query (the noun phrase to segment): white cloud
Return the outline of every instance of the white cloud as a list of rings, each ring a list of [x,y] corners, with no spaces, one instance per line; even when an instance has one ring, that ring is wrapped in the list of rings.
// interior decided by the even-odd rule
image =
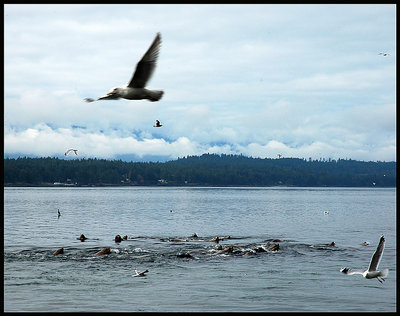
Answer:
[[[75,143],[89,155],[107,157],[128,153],[147,155],[161,152],[170,157],[203,152],[257,154],[275,156],[278,149],[294,157],[337,157],[341,155],[355,159],[395,160],[395,5],[81,5],[5,5],[5,44],[4,79],[5,153],[21,152],[54,154]],[[103,96],[111,88],[129,81],[136,64],[159,30],[163,40],[159,60],[149,88],[166,90],[160,102],[121,100],[87,103],[82,98]],[[155,118],[164,124],[162,129],[153,129]],[[385,50],[391,54],[385,58],[377,54]],[[284,147],[273,148],[277,143]]]

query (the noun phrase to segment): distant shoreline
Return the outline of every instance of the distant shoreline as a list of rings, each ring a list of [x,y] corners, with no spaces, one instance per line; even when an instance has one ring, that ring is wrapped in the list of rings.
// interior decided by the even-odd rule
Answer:
[[[191,156],[173,161],[162,163],[149,163],[114,161],[94,159],[74,160],[65,160],[54,158],[30,158],[4,159],[4,186],[61,187],[162,187],[176,186],[181,187],[197,187],[201,186],[210,187],[310,187],[396,187],[396,162],[364,162],[347,159],[331,160],[310,160],[295,158],[264,159],[233,155],[205,154],[201,156]]]

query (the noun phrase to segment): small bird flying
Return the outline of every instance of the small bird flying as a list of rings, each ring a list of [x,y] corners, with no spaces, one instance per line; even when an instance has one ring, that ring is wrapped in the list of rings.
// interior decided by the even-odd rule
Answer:
[[[70,153],[68,152],[74,151],[75,155],[78,155],[77,152],[79,150],[75,149],[68,149],[65,153],[64,155],[66,156]]]
[[[161,125],[159,120],[156,120],[155,126],[154,124],[153,127],[159,127],[163,126],[162,123]]]
[[[114,88],[104,96],[100,97],[97,99],[85,98],[85,102],[92,102],[97,100],[114,99],[114,100],[122,98],[130,100],[136,100],[147,99],[154,102],[160,100],[164,92],[161,90],[154,90],[144,89],[150,79],[155,69],[161,43],[161,34],[158,33],[147,51],[142,58],[137,64],[136,69],[128,84],[123,86]]]
[[[377,55],[389,56],[388,55],[390,54],[381,52]]]
[[[384,248],[385,240],[384,236],[382,235],[376,250],[371,259],[369,266],[367,270],[353,270],[349,268],[343,268],[339,271],[347,275],[360,274],[364,277],[368,279],[376,278],[379,282],[385,281],[384,278],[386,278],[388,274],[389,269],[384,269],[381,271],[377,270],[381,259],[382,257]]]

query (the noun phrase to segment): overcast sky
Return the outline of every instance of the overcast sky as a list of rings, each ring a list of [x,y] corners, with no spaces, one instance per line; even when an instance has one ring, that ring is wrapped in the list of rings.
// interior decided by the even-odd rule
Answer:
[[[370,161],[396,161],[395,61],[396,57],[396,8],[395,4],[373,5],[298,5],[294,4],[234,5],[158,5],[8,5],[4,6],[4,156],[15,154],[26,156],[53,157],[62,156],[68,148],[78,148],[78,158],[175,159],[179,157],[209,153],[243,154],[247,156],[275,158],[281,153],[284,157],[337,159],[342,158]],[[121,100],[83,102],[84,97],[98,98],[114,87],[126,84],[130,79],[137,63],[151,44],[157,32],[161,32],[162,42],[157,66],[147,88],[164,90],[164,97],[158,102]],[[160,128],[153,127],[156,118],[164,125]]]

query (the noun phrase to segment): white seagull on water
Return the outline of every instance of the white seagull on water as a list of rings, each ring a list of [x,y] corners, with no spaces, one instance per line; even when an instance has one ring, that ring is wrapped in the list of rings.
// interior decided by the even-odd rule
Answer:
[[[365,270],[353,270],[349,268],[342,268],[340,271],[348,275],[356,274],[360,274],[364,277],[368,279],[376,278],[380,282],[385,281],[384,278],[386,278],[388,274],[389,269],[384,269],[381,271],[377,271],[383,252],[384,248],[385,240],[384,236],[382,235],[378,246],[376,250],[371,259],[368,269],[364,271]]]
[[[136,275],[132,275],[135,277],[142,277],[146,276],[145,273],[150,272],[146,269],[145,271],[140,272],[137,270],[135,270]]]
[[[147,99],[151,101],[156,101],[160,100],[164,92],[161,90],[149,90],[144,88],[151,77],[155,69],[161,42],[161,34],[158,32],[152,44],[142,58],[137,64],[136,69],[129,83],[126,85],[112,89],[107,95],[100,97],[96,100],[113,99],[123,98],[131,100],[136,100]],[[96,101],[95,99],[89,98],[85,98],[86,103]]]

